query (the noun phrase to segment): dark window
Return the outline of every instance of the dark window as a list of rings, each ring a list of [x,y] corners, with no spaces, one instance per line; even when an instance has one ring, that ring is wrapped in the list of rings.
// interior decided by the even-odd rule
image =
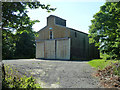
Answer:
[[[53,33],[54,32],[50,31],[50,39],[53,39]]]
[[[75,37],[77,37],[77,33],[75,31]]]

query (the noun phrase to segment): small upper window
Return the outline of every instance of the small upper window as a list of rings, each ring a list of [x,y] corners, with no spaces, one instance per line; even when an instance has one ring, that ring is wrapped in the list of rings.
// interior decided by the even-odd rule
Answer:
[[[75,37],[77,37],[77,33],[75,31]]]
[[[50,39],[53,39],[53,33],[54,32],[50,31]]]

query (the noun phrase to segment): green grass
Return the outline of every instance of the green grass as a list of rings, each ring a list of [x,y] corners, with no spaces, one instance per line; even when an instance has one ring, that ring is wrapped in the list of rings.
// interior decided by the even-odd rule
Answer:
[[[109,60],[99,59],[94,59],[90,61],[89,60],[88,64],[96,69],[100,69],[101,70],[105,68],[107,66],[111,64],[111,62],[114,63],[118,61]]]

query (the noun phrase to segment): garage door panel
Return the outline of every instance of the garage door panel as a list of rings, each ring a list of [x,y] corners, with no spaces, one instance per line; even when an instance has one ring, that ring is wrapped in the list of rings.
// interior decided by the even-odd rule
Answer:
[[[62,39],[60,40],[46,40],[43,42],[35,43],[37,44],[36,51],[36,58],[40,58],[51,59],[70,59],[70,39]]]
[[[55,59],[55,40],[49,40],[45,41],[45,58],[48,59]]]
[[[37,49],[36,54],[36,58],[44,58],[44,42],[40,42],[36,43],[36,51]]]
[[[65,39],[63,40],[57,40],[57,43],[56,50],[57,48],[56,53],[56,59],[70,59],[70,39]]]

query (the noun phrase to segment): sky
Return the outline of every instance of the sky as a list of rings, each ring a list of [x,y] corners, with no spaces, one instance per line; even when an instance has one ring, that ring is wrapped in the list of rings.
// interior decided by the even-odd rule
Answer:
[[[44,9],[38,8],[40,9],[28,9],[29,13],[28,11],[28,16],[29,16],[31,20],[39,20],[40,22],[35,24],[34,26],[33,24],[33,29],[34,31],[38,31],[44,27],[46,26],[47,22],[47,17],[50,15],[54,15],[62,18],[66,20],[66,26],[70,28],[77,29],[75,30],[81,31],[87,33],[88,33],[89,29],[89,27],[91,24],[91,20],[93,19],[93,15],[99,11],[100,10],[100,6],[104,5],[105,1],[103,0],[89,0],[91,1],[86,0],[82,1],[84,0],[43,0],[43,1],[41,0],[40,2],[46,5],[49,4],[50,4],[52,8],[58,8],[53,12],[49,13]]]

